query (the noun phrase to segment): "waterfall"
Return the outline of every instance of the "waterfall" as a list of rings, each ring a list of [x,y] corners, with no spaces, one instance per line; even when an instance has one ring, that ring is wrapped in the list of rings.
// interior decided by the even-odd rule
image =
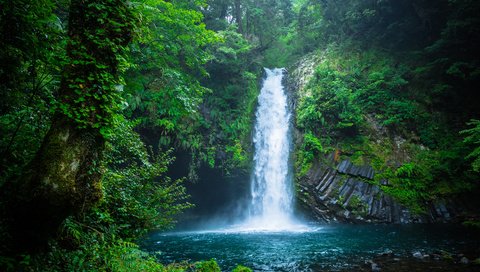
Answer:
[[[249,210],[249,215],[245,223],[248,228],[258,230],[282,230],[291,229],[294,225],[293,209],[294,195],[292,176],[289,161],[291,147],[290,114],[287,102],[287,98],[282,83],[284,69],[265,69],[266,75],[258,100],[258,107],[256,113],[255,133],[253,138],[255,150],[254,161],[254,169],[251,182],[251,199]]]

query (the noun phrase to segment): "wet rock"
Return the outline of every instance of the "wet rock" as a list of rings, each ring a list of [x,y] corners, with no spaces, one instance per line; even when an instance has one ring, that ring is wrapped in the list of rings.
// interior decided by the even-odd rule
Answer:
[[[442,202],[437,203],[433,204],[434,215],[443,221],[447,221],[451,219],[451,217],[450,213],[447,208],[446,203]]]
[[[407,223],[412,221],[409,212],[391,197],[383,193],[379,186],[367,183],[352,175],[353,172],[363,176],[373,177],[373,169],[369,166],[354,167],[347,159],[338,164],[336,168],[329,168],[323,163],[317,161],[304,179],[299,185],[304,189],[308,196],[314,197],[304,201],[300,199],[307,211],[313,213],[315,218],[319,218],[317,208],[322,207],[321,209],[326,211],[320,218],[325,222],[331,220],[335,217],[344,222],[354,222],[358,223],[362,222],[381,223]]]
[[[378,265],[377,263],[372,263],[371,266],[371,270],[372,272],[376,272],[381,271],[381,269]]]
[[[372,167],[368,165],[359,166],[353,165],[350,161],[346,160],[343,160],[337,167],[337,171],[342,174],[347,174],[353,176],[355,176],[368,179],[373,180],[374,176],[374,171]]]
[[[378,255],[378,256],[383,257],[393,257],[394,255],[393,251],[388,249],[383,252],[379,254]]]
[[[349,161],[345,160],[343,161],[339,164],[337,168],[338,170],[338,172],[346,174],[348,173],[347,170],[351,165],[351,163]]]
[[[313,162],[312,166],[306,175],[300,179],[298,184],[302,189],[298,203],[302,203],[302,207],[306,213],[321,222],[331,222],[336,218],[339,222],[362,223],[395,223],[406,224],[413,223],[446,222],[453,220],[461,210],[455,208],[455,204],[450,201],[441,201],[431,204],[427,214],[419,215],[412,213],[395,199],[383,191],[384,186],[391,186],[387,180],[381,180],[379,185],[370,183],[367,179],[373,179],[375,170],[369,165],[356,166],[348,160],[336,162],[333,153]],[[323,212],[318,212],[318,208]]]
[[[423,255],[424,256],[421,252],[417,251],[415,252],[411,255],[415,258],[419,259],[423,259]]]
[[[397,134],[394,138],[394,142],[398,149],[400,149],[402,145],[406,142],[406,141],[407,140],[402,137],[398,135]]]
[[[362,217],[363,216],[357,215],[355,218],[355,220],[362,222],[366,222],[368,220],[364,220],[366,219]]]

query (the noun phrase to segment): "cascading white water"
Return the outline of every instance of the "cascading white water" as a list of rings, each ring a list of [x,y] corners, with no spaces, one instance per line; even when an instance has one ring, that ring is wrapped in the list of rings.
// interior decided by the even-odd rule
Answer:
[[[233,209],[231,213],[235,218],[235,224],[226,223],[224,218],[215,219],[199,232],[206,233],[213,233],[217,232],[228,233],[273,232],[307,232],[319,230],[302,223],[294,216],[294,192],[290,161],[290,153],[292,145],[290,113],[287,101],[287,97],[282,84],[284,68],[269,69],[265,68],[266,74],[258,99],[258,103],[253,141],[255,149],[254,160],[254,169],[251,180],[251,195],[249,204],[244,202],[237,207],[242,210],[237,213]]]
[[[254,170],[251,183],[251,201],[249,209],[250,214],[245,223],[250,230],[286,230],[291,229],[296,225],[293,216],[293,187],[289,164],[289,159],[291,146],[290,127],[290,115],[287,103],[287,98],[282,83],[284,69],[265,69],[267,75],[258,98],[258,106],[256,114],[254,141],[255,148],[254,163]]]

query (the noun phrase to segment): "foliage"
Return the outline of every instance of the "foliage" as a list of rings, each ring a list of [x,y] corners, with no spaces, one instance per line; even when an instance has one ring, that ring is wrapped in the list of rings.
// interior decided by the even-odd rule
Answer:
[[[348,209],[353,210],[351,211],[355,214],[358,214],[362,216],[366,216],[368,213],[368,205],[360,199],[360,197],[356,195],[352,195],[347,205]]]
[[[134,127],[133,123],[117,116],[115,128],[108,143],[105,163],[108,167],[102,181],[104,197],[96,207],[81,214],[68,217],[64,222],[58,238],[50,244],[48,253],[32,256],[32,262],[24,263],[20,266],[30,267],[33,271],[104,271],[170,271],[170,268],[166,268],[156,262],[152,256],[139,250],[137,245],[133,242],[148,231],[154,229],[167,229],[173,226],[176,215],[192,205],[185,201],[187,197],[181,180],[173,181],[165,175],[169,165],[173,160],[168,152],[153,156],[147,149],[141,140],[139,135],[133,131]]]
[[[63,17],[52,12],[63,9],[61,5],[48,0],[36,1],[25,0],[21,1],[2,1],[0,3],[0,31],[2,35],[0,42],[0,61],[2,65],[0,69],[0,94],[2,98],[0,102],[0,166],[0,186],[7,180],[12,179],[19,175],[26,163],[31,160],[48,128],[50,123],[52,104],[55,100],[54,96],[59,85],[59,72],[64,52],[64,29],[62,25]]]
[[[66,38],[66,48],[63,54],[64,59],[57,99],[48,102],[55,102],[53,123],[44,138],[41,147],[17,180],[10,180],[2,194],[2,200],[6,199],[1,208],[5,212],[12,236],[12,240],[4,242],[12,246],[12,250],[24,250],[45,244],[50,237],[54,235],[59,224],[69,215],[89,207],[101,197],[99,182],[101,175],[101,168],[97,167],[103,150],[104,136],[112,121],[118,96],[113,87],[118,76],[119,64],[117,57],[121,56],[124,47],[130,42],[133,26],[130,6],[121,0],[107,0],[103,1],[72,1],[69,6],[68,31]],[[37,86],[36,72],[32,71],[32,85],[23,85],[32,88],[27,108],[32,106],[32,99],[47,85]],[[12,133],[12,137],[8,145],[12,144],[20,128],[21,121]],[[39,11],[54,13],[53,6],[52,2],[49,7]],[[52,23],[55,17],[52,13],[43,23]],[[42,58],[38,63],[35,59],[32,69],[42,64]],[[38,25],[38,18],[32,17],[33,23]],[[49,31],[37,35],[48,37]],[[28,243],[19,242],[23,236]],[[7,191],[20,192],[8,195]],[[42,51],[42,57],[50,56]],[[38,206],[42,208],[34,210]]]
[[[192,206],[186,200],[187,196],[181,180],[174,181],[165,175],[169,165],[173,160],[170,156],[170,152],[153,155],[148,153],[138,134],[133,131],[133,123],[126,121],[122,121],[117,126],[111,140],[108,144],[110,150],[106,155],[106,161],[108,169],[104,176],[102,183],[105,191],[105,198],[95,211],[99,220],[104,220],[105,224],[114,224],[122,227],[118,232],[124,237],[136,237],[152,229],[166,229],[173,226],[175,215]]]
[[[221,271],[220,268],[217,263],[214,259],[212,259],[208,261],[199,262],[195,263],[195,271],[202,272],[219,272]]]
[[[428,192],[432,182],[432,177],[427,169],[422,169],[413,162],[409,162],[402,165],[393,171],[390,167],[378,176],[377,179],[386,179],[391,183],[392,187],[384,187],[383,190],[387,193],[393,196],[403,204],[410,208],[415,213],[425,213],[424,205],[427,200],[432,200],[433,194]]]
[[[480,229],[480,221],[478,220],[470,220],[466,221],[462,223],[463,225],[471,228]],[[479,259],[479,263],[480,265],[480,261]]]
[[[252,127],[252,122],[256,99],[258,92],[256,78],[252,73],[244,72],[240,79],[240,81],[224,87],[219,86],[212,94],[207,96],[204,105],[209,110],[208,114],[204,115],[204,131],[207,132],[208,145],[212,144],[217,152],[216,157],[223,151],[227,152],[228,156],[219,161],[219,166],[227,172],[237,167],[241,168],[247,166],[250,157],[250,138]]]
[[[246,167],[248,159],[249,135],[257,91],[256,75],[251,72],[251,44],[231,27],[221,30],[216,33],[206,28],[202,21],[202,14],[194,10],[203,5],[201,1],[193,5],[187,1],[177,1],[173,3],[158,1],[155,14],[149,21],[150,27],[142,39],[132,47],[132,56],[137,64],[129,70],[127,84],[128,115],[141,120],[141,128],[147,132],[142,134],[149,140],[168,150],[172,145],[180,152],[190,152],[192,159],[189,172],[189,179],[195,179],[195,169],[204,163],[210,167],[217,167],[229,172],[235,167]]]
[[[327,144],[322,147],[327,153],[340,147],[343,153],[354,155],[356,160],[371,154],[371,150],[364,150],[371,136],[365,133],[369,130],[371,116],[380,121],[382,126],[401,131],[412,129],[415,125],[405,121],[415,121],[416,113],[422,111],[422,107],[406,98],[402,97],[407,95],[400,91],[408,83],[403,78],[405,67],[394,67],[391,60],[386,55],[379,55],[376,51],[354,52],[349,52],[350,48],[346,46],[332,46],[328,50],[322,53],[321,61],[315,69],[314,75],[302,91],[298,102],[296,120],[298,128],[302,129],[305,136],[299,153],[303,162],[300,173],[301,176],[308,170],[309,166],[308,162],[321,154],[309,154],[307,148],[310,135],[319,135],[322,141]],[[330,145],[336,142],[335,146]]]
[[[76,123],[81,128],[90,128],[99,129],[104,136],[108,136],[108,130],[112,127],[113,117],[121,108],[122,103],[121,94],[123,81],[118,76],[118,72],[126,65],[124,55],[127,46],[131,40],[136,18],[133,14],[132,9],[127,3],[117,0],[106,0],[101,2],[89,1],[82,3],[72,2],[69,16],[69,29],[67,45],[67,54],[64,71],[62,76],[61,99],[57,106],[62,113]]]
[[[58,244],[50,244],[51,250],[47,254],[37,256],[25,255],[20,268],[32,271],[92,271],[145,272],[181,272],[185,271],[200,272],[221,271],[215,260],[203,261],[192,263],[176,263],[165,265],[158,263],[154,256],[140,250],[136,244],[120,240],[109,233],[98,233],[94,229],[86,230],[81,231],[80,246],[74,250],[68,250],[64,249]],[[250,270],[240,270],[243,271],[252,271]],[[81,226],[76,226],[81,229]]]
[[[209,50],[213,53],[213,60],[206,66],[211,79],[204,80],[205,84],[213,91],[206,95],[202,108],[202,115],[200,131],[202,130],[204,150],[215,150],[215,165],[228,173],[236,168],[247,168],[251,155],[250,138],[254,113],[258,91],[257,72],[252,66],[252,56],[253,45],[233,29],[230,27],[218,32],[223,42],[212,45]]]
[[[131,62],[140,60],[126,57],[127,45],[134,35],[131,31],[135,24],[150,23],[150,30],[163,31],[155,28],[162,21],[166,29],[175,26],[170,32],[169,45],[166,40],[156,46],[177,47],[165,54],[164,48],[155,48],[163,54],[163,59],[157,59],[162,65],[168,63],[172,67],[165,67],[166,77],[160,78],[178,90],[169,94],[167,89],[156,90],[179,101],[186,97],[198,101],[205,89],[195,79],[198,68],[209,59],[204,46],[217,38],[213,32],[207,31],[201,21],[201,14],[163,1],[146,1],[142,4],[108,1],[84,3],[85,7],[80,14],[76,8],[69,15],[70,29],[67,50],[62,49],[62,40],[55,40],[63,31],[59,17],[54,12],[54,5],[48,1],[33,1],[1,2],[1,28],[17,19],[27,32],[18,31],[19,41],[2,39],[2,58],[19,51],[15,66],[5,72],[5,76],[12,76],[11,81],[2,86],[2,95],[6,89],[13,92],[8,101],[2,101],[2,113],[0,120],[2,125],[1,144],[5,159],[16,157],[15,161],[2,161],[2,177],[0,185],[6,180],[14,177],[37,150],[49,125],[53,104],[81,128],[92,128],[100,130],[109,139],[107,153],[103,162],[107,167],[102,184],[105,197],[95,208],[71,216],[64,222],[63,231],[56,240],[51,242],[48,253],[32,255],[14,266],[29,267],[33,270],[107,271],[133,271],[164,270],[153,258],[142,252],[131,241],[152,229],[167,229],[174,224],[176,214],[191,206],[186,200],[187,196],[181,180],[172,180],[165,174],[172,160],[170,152],[149,152],[138,134],[133,131],[135,124],[125,119],[118,111],[126,106],[122,97],[129,93],[121,91],[124,83],[116,72],[134,68]],[[148,43],[161,36],[137,28],[137,44]],[[180,105],[168,105],[167,111],[174,112],[177,106],[185,111],[184,118],[197,109],[198,102]],[[64,80],[60,87],[57,81],[61,62],[65,65]],[[62,101],[56,101],[52,93],[59,87],[62,91]],[[68,8],[66,3],[58,2],[59,6],[55,11],[61,13]],[[181,44],[175,40],[181,28],[185,33]],[[153,58],[153,54],[148,55],[154,48],[141,48],[143,54]],[[14,78],[13,72],[31,77]],[[69,55],[59,61],[66,51]],[[72,5],[78,5],[81,1],[73,1]],[[12,89],[18,80],[18,89]],[[152,12],[153,4],[158,12]],[[3,224],[0,231],[4,234]],[[19,18],[10,18],[16,14]],[[29,29],[34,35],[28,35]],[[204,50],[202,54],[197,49]]]
[[[147,1],[142,7],[144,28],[139,40],[131,46],[131,58],[135,65],[129,69],[126,89],[129,115],[142,120],[142,126],[159,129],[165,140],[166,145],[175,144],[195,148],[195,144],[189,142],[195,137],[198,118],[198,107],[208,89],[200,85],[199,80],[207,74],[203,66],[212,56],[206,49],[206,45],[220,41],[214,32],[207,30],[202,22],[202,14],[198,12],[167,1]]]
[[[241,265],[238,265],[238,266],[234,268],[235,269],[231,271],[233,272],[251,272],[253,271],[249,268]]]
[[[167,149],[174,147],[180,150],[192,153],[192,160],[199,157],[212,165],[211,152],[204,144],[200,133],[202,122],[199,109],[204,95],[211,91],[200,82],[208,75],[204,65],[213,58],[207,47],[220,41],[220,37],[211,30],[207,30],[205,25],[202,21],[203,15],[195,9],[203,5],[203,1],[168,1],[156,0],[154,1],[145,1],[138,8],[142,17],[142,26],[140,30],[139,37],[130,47],[130,60],[134,63],[126,73],[125,99],[128,105],[126,115],[130,118],[140,120],[141,124],[139,128],[142,132],[144,139],[155,146]]]
[[[472,160],[472,164],[471,164],[474,171],[479,172],[480,172],[480,120],[473,119],[468,123],[467,124],[472,127],[470,128],[462,131],[459,133],[466,135],[463,141],[465,144],[469,144],[474,146],[473,151],[465,158],[467,159],[471,159]]]
[[[242,147],[241,143],[237,140],[234,144],[233,146],[226,146],[225,151],[231,154],[232,154],[232,160],[235,166],[236,165],[241,165],[248,161],[249,157],[248,158],[245,151]]]
[[[285,0],[276,1],[272,0],[258,1],[219,0],[208,0],[208,8],[203,11],[207,19],[207,24],[212,26],[214,30],[223,30],[229,24],[235,24],[237,31],[259,46],[262,51],[272,46],[275,41],[283,26],[287,26],[293,18],[291,6],[291,1]]]
[[[432,85],[431,95],[436,107],[441,110],[450,113],[456,113],[449,117],[461,128],[470,118],[478,119],[477,101],[473,98],[480,80],[479,62],[480,58],[479,52],[477,49],[480,42],[480,33],[478,32],[480,21],[477,15],[480,10],[480,5],[477,1],[459,0],[457,1],[448,1],[448,15],[442,26],[439,37],[426,47],[423,52],[428,61],[422,66],[419,74],[426,84]]]
[[[299,169],[298,173],[299,177],[305,175],[309,169],[310,169],[315,158],[318,158],[327,153],[330,149],[324,149],[320,138],[315,137],[315,135],[310,132],[306,132],[303,136],[303,143],[300,149],[297,151],[296,156],[297,156],[295,165],[296,169]]]
[[[239,33],[236,32],[232,25],[224,30],[218,31],[218,35],[222,38],[222,42],[215,45],[212,49],[214,56],[214,63],[209,63],[209,69],[217,71],[220,67],[227,68],[229,73],[233,72],[237,73],[241,72],[241,69],[246,68],[246,64],[243,59],[249,57],[250,52],[254,46],[248,41]]]
[[[306,95],[299,100],[297,123],[301,127],[324,134],[327,134],[334,129],[344,130],[346,132],[361,125],[362,119],[362,115],[359,107],[355,102],[354,92],[351,85],[353,81],[349,79],[349,75],[345,72],[332,68],[329,63],[322,63],[316,68],[315,79],[311,80],[305,91]]]
[[[307,132],[304,136],[304,142],[305,147],[304,149],[311,152],[315,155],[317,156],[323,153],[324,151],[321,141],[317,138],[311,133]]]
[[[0,42],[0,60],[2,64],[0,71],[0,94],[2,98],[0,105],[0,114],[5,114],[9,112],[13,112],[26,101],[28,105],[32,106],[33,102],[39,100],[49,100],[49,97],[58,83],[58,76],[60,61],[64,53],[62,49],[64,42],[64,31],[62,23],[63,18],[58,14],[52,13],[55,9],[62,10],[61,4],[48,0],[41,0],[37,1],[25,0],[16,1],[0,0],[0,31],[2,35]]]
[[[37,98],[35,105],[20,105],[15,107],[16,110],[0,116],[0,145],[2,157],[0,167],[2,170],[0,176],[0,187],[7,181],[13,179],[18,176],[23,168],[33,157],[36,152],[40,148],[41,140],[47,132],[50,124],[51,115],[48,108],[48,102],[43,99]]]
[[[354,41],[360,47],[380,46],[380,48],[398,50],[416,48],[427,45],[436,35],[440,30],[447,8],[447,1],[415,1],[411,0],[403,1],[355,1],[351,0],[339,2],[333,0],[319,1],[309,0],[305,1],[294,1],[297,18],[293,35],[297,37],[291,40],[295,49],[304,53],[310,52],[333,43],[342,44]]]
[[[42,255],[32,257],[30,260],[23,263],[22,267],[31,271],[168,271],[164,266],[156,262],[154,258],[146,253],[139,250],[136,244],[120,240],[114,237],[112,233],[96,232],[95,229],[88,230],[81,226],[77,225],[75,226],[80,229],[79,245],[75,250],[64,249],[58,244],[51,244],[50,252]]]

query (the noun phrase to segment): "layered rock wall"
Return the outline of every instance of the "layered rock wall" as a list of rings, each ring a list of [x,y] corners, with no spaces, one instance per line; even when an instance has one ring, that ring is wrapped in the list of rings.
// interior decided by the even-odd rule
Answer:
[[[298,181],[298,204],[305,213],[314,219],[321,222],[381,223],[415,223],[446,222],[455,221],[462,211],[461,207],[465,204],[452,200],[445,200],[434,203],[425,203],[428,208],[426,213],[421,215],[412,214],[408,209],[382,190],[380,186],[389,186],[387,181],[382,181],[382,185],[376,185],[373,179],[375,174],[373,168],[367,165],[357,167],[347,160],[336,163],[331,155],[321,161],[314,163],[308,173]]]

